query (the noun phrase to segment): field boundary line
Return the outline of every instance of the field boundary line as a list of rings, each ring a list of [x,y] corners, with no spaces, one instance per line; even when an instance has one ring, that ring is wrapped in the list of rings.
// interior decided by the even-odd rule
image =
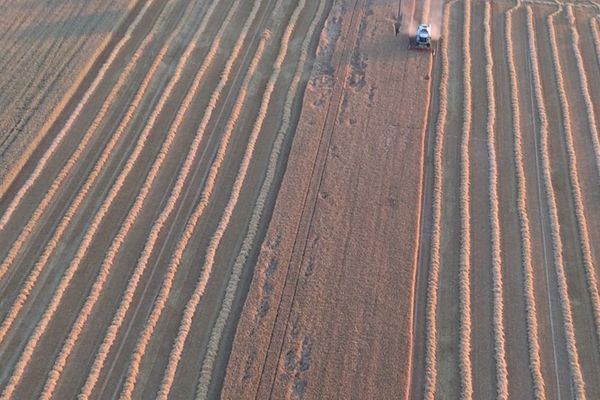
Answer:
[[[248,227],[242,246],[235,261],[218,317],[212,330],[206,355],[201,368],[201,374],[198,380],[196,395],[196,400],[201,400],[207,398],[216,356],[221,342],[224,329],[231,311],[231,306],[238,287],[242,271],[246,263],[257,235],[259,223],[276,175],[276,169],[283,144],[291,124],[292,107],[308,58],[308,49],[316,28],[322,19],[327,1],[321,1],[316,14],[309,28],[301,49],[296,71],[288,91],[285,103],[281,126],[274,142],[266,172]]]
[[[571,304],[568,294],[568,283],[566,277],[563,256],[563,246],[560,234],[560,228],[555,194],[552,182],[548,138],[548,120],[546,111],[539,64],[534,26],[532,7],[527,5],[528,29],[529,43],[536,102],[538,114],[541,124],[540,129],[544,184],[547,202],[549,207],[548,213],[550,218],[553,246],[553,255],[557,276],[558,288],[563,317],[563,327],[565,332],[567,352],[569,360],[569,368],[573,394],[580,400],[585,399],[585,385],[581,370],[577,351]],[[547,18],[552,17],[561,11],[560,7]]]
[[[522,1],[518,0],[516,5],[505,13],[505,43],[509,70],[511,98],[513,143],[513,149],[517,188],[517,210],[520,227],[521,261],[523,271],[525,304],[526,310],[529,368],[533,384],[534,395],[537,400],[546,400],[546,395],[544,378],[542,372],[541,346],[539,340],[539,326],[537,316],[537,308],[534,284],[534,272],[532,256],[531,231],[527,201],[527,180],[525,172],[523,149],[523,139],[521,127],[521,107],[519,97],[518,77],[516,70],[513,39],[512,34],[512,15],[521,5]]]

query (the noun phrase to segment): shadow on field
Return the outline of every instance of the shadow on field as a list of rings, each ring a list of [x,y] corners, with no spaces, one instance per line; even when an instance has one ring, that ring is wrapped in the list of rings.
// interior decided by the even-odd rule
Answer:
[[[14,33],[14,36],[19,39],[23,39],[42,36],[49,37],[74,37],[84,35],[110,32],[114,27],[114,21],[120,17],[123,12],[115,10],[111,10],[80,16],[76,16],[71,18],[30,26]]]

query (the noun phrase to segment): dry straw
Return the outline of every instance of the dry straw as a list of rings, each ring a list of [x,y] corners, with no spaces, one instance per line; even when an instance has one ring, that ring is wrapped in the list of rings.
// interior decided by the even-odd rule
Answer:
[[[174,209],[176,203],[182,193],[184,184],[190,174],[192,165],[196,158],[200,143],[203,139],[206,126],[211,117],[214,106],[218,101],[224,87],[230,76],[233,63],[237,57],[242,40],[238,40],[239,46],[231,55],[223,72],[220,83],[213,93],[209,105],[214,105],[204,116],[177,177],[176,183],[164,208],[152,228],[133,273],[129,279],[118,308],[98,350],[89,374],[79,396],[80,399],[89,398],[96,384],[107,357],[110,351],[131,304],[139,282],[145,270],[161,230]],[[179,127],[188,111],[209,67],[212,63],[217,52],[220,47],[223,34],[230,22],[233,15],[241,3],[237,0],[228,13],[214,39],[210,49],[207,54],[193,81],[177,114],[169,129],[169,135],[176,135]],[[216,8],[217,3],[213,3],[207,13],[190,43],[197,44],[205,30],[208,22]],[[123,226],[130,226],[135,220],[143,205],[144,198],[138,196],[132,210],[138,210],[129,213]],[[152,183],[149,176],[144,186],[150,187]],[[118,236],[112,244],[120,246],[120,241]]]
[[[425,361],[425,381],[424,396],[425,400],[432,400],[436,399],[437,375],[437,317],[439,278],[441,263],[440,255],[441,249],[441,227],[443,192],[443,175],[444,171],[443,160],[445,133],[448,114],[448,93],[449,71],[448,42],[450,38],[450,11],[457,0],[452,0],[444,5],[442,26],[441,57],[441,73],[439,87],[439,110],[435,134],[434,153],[434,179],[432,213],[431,260],[427,289]]]
[[[130,40],[133,32],[137,27],[154,1],[148,1],[138,15],[129,27],[124,35],[114,48],[106,61],[102,66],[94,80],[59,133],[54,139],[44,154],[39,160],[32,174],[19,190],[0,219],[0,231],[4,229],[8,221],[22,200],[25,195],[40,176],[49,160],[62,142],[66,135],[72,128],[74,123],[106,75],[109,69],[120,54],[121,50]],[[0,270],[0,279],[4,273]]]
[[[128,368],[126,379],[121,395],[121,399],[128,399],[133,395],[143,356],[167,301],[179,266],[183,257],[184,252],[192,236],[196,224],[206,207],[214,190],[218,173],[225,158],[231,136],[248,93],[248,88],[251,79],[255,73],[259,62],[262,58],[269,35],[264,35],[251,62],[221,141],[217,154],[209,172],[205,186],[201,195],[201,199],[189,220],[170,262],[159,293],[152,307],[152,311],[138,340]],[[239,52],[246,36],[255,18],[261,3],[256,2],[241,32],[235,51]],[[229,60],[226,69],[219,86],[219,92],[223,88],[236,57]],[[215,92],[207,109],[207,113],[212,113],[216,107],[218,96]]]
[[[496,151],[496,109],[494,81],[494,64],[492,42],[492,29],[491,24],[492,10],[490,2],[486,2],[484,11],[484,40],[486,64],[486,87],[488,103],[488,112],[486,129],[488,138],[487,142],[489,165],[489,192],[491,235],[493,295],[493,316],[497,390],[497,400],[504,400],[508,399],[508,372],[506,360],[504,321],[504,299],[501,250],[501,226],[499,212],[498,185],[498,165]]]
[[[464,1],[463,28],[463,86],[464,90],[463,97],[463,122],[460,158],[460,219],[461,223],[459,273],[459,321],[460,325],[459,352],[459,364],[461,375],[461,399],[466,400],[472,399],[473,391],[471,353],[472,347],[471,304],[471,212],[470,195],[471,197],[470,155],[469,149],[472,126],[471,48],[471,1]]]
[[[174,74],[157,105],[150,117],[148,122],[138,140],[130,158],[121,172],[101,206],[94,216],[74,257],[71,261],[52,297],[40,321],[37,325],[19,359],[7,386],[5,388],[1,398],[9,398],[20,381],[38,343],[57,310],[64,295],[81,264],[89,248],[93,242],[100,226],[120,190],[140,155],[155,124],[157,119],[181,77],[185,66],[190,57],[195,45],[191,42],[180,59]],[[162,163],[175,137],[167,137],[155,161],[155,166]],[[156,176],[158,167],[149,174]]]
[[[524,294],[526,310],[529,365],[534,391],[534,395],[537,400],[546,400],[544,379],[542,373],[542,366],[536,301],[534,285],[534,271],[532,257],[531,230],[527,205],[527,181],[526,177],[523,150],[523,139],[521,125],[521,107],[519,99],[519,80],[516,70],[512,29],[512,20],[513,14],[521,5],[519,0],[516,6],[507,11],[505,15],[505,44],[509,71],[512,115],[512,126],[514,145],[514,154],[517,188],[517,210],[520,227],[521,259],[524,281]]]
[[[541,149],[543,178],[550,221],[553,250],[553,259],[557,274],[557,280],[565,334],[569,364],[569,368],[573,391],[577,399],[585,399],[585,388],[577,351],[571,304],[568,294],[568,285],[566,277],[563,256],[563,247],[560,235],[560,227],[556,202],[556,196],[552,183],[548,138],[548,119],[544,99],[535,34],[533,14],[530,4],[527,8],[527,17],[529,48],[533,78],[535,99],[540,126],[539,130],[541,141]],[[548,17],[548,32],[551,42],[554,36],[553,21],[554,17],[560,12],[560,8]],[[556,65],[556,58],[557,54],[553,51],[554,64]]]

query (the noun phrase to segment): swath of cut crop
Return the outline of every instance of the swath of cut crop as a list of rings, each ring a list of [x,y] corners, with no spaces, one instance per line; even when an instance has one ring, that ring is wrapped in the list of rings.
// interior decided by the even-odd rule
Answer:
[[[554,24],[555,13],[548,19],[550,40],[554,66],[555,78],[559,91],[559,97],[561,106],[564,136],[567,150],[571,191],[575,209],[576,220],[579,233],[579,241],[582,254],[588,289],[593,309],[597,340],[600,340],[600,297],[591,248],[585,209],[580,182],[572,129],[571,111],[565,87],[563,71],[560,59]],[[590,128],[590,132],[595,139],[595,151],[600,149],[596,147],[598,139],[595,125],[593,105],[586,85],[587,81],[583,67],[583,60],[577,47],[577,43],[579,38],[576,31],[574,18],[571,7],[567,5],[567,15],[573,37],[573,48],[575,53],[581,80],[581,92],[584,97],[587,110],[592,115],[588,115]],[[596,158],[597,164],[600,159]]]
[[[424,400],[432,400],[436,399],[437,375],[437,317],[439,278],[441,263],[440,255],[441,249],[441,226],[443,193],[443,178],[444,172],[443,159],[445,132],[448,115],[448,94],[449,72],[448,42],[450,38],[450,10],[457,0],[452,0],[444,5],[442,28],[442,39],[440,43],[441,63],[441,73],[439,87],[439,109],[435,134],[434,153],[434,181],[433,190],[431,248],[430,247],[431,261],[427,286],[425,357],[425,379]]]
[[[591,97],[589,84],[580,47],[580,36],[577,28],[572,6],[570,4],[567,8],[567,15],[571,33],[573,39],[571,42],[577,66],[580,84],[581,93],[584,99],[588,121],[588,127],[589,129],[595,156],[596,166],[599,179],[600,177],[600,143],[598,135],[598,130],[596,122],[596,117],[592,97]]]
[[[100,271],[84,304],[54,364],[47,380],[40,398],[47,399],[51,397],[69,356],[74,348],[102,291],[114,264],[114,261],[122,246],[128,233],[139,214],[155,174],[150,173],[138,196],[110,247],[101,265]],[[198,88],[200,79],[196,83],[186,96],[169,131],[168,137],[174,136],[189,107],[192,98]],[[180,29],[175,29],[171,35],[161,53],[152,66],[150,71],[155,71],[159,67],[167,50],[180,33]],[[148,75],[139,89],[149,86],[151,76]],[[205,16],[202,24],[206,24],[212,13],[211,9]],[[209,52],[204,62],[209,64],[212,57]],[[197,38],[191,39],[194,44],[200,36],[196,34]],[[207,68],[203,68],[201,76],[202,78]],[[138,93],[141,100],[143,93]],[[203,33],[201,28],[198,32]]]
[[[152,228],[134,271],[129,280],[118,308],[100,346],[95,358],[89,374],[79,396],[80,399],[87,399],[93,391],[108,355],[131,304],[140,279],[146,268],[159,234],[162,228],[171,214],[183,190],[184,184],[190,173],[198,152],[199,146],[203,139],[206,127],[212,115],[224,87],[228,81],[233,65],[245,40],[245,34],[239,38],[233,51],[221,76],[221,81],[213,93],[205,114],[181,169],[178,175],[176,183],[164,208]],[[198,71],[179,111],[170,129],[174,135],[188,110],[199,87],[221,44],[223,33],[229,26],[233,15],[239,8],[241,1],[237,0],[231,8],[221,26],[202,65]],[[137,216],[138,212],[128,215],[125,223],[129,224]],[[213,3],[206,15],[213,14],[218,3]],[[204,22],[198,32],[202,33],[207,28]],[[192,40],[196,41],[201,37],[199,35]],[[248,18],[253,18],[254,12]]]
[[[131,399],[135,387],[142,359],[155,327],[168,299],[177,270],[195,227],[196,223],[204,211],[214,190],[217,175],[225,158],[231,135],[236,124],[246,99],[248,86],[263,55],[268,37],[266,33],[261,40],[247,72],[226,128],[215,159],[211,166],[207,180],[199,202],[188,222],[171,260],[161,288],[153,306],[151,314],[146,322],[143,332],[139,337],[127,371],[127,377],[121,393],[120,399]],[[255,2],[255,6],[261,4]],[[243,32],[244,36],[248,29]],[[249,28],[250,24],[245,27]]]
[[[139,138],[133,151],[128,161],[118,177],[97,213],[95,214],[75,255],[64,274],[58,286],[55,290],[51,300],[22,353],[10,379],[0,399],[11,397],[27,366],[40,339],[58,308],[61,301],[75,274],[79,268],[89,248],[93,242],[100,226],[111,206],[115,198],[123,186],[127,177],[133,168],[143,149],[158,117],[181,77],[184,69],[196,44],[191,42],[180,60],[171,79]],[[154,163],[162,163],[174,139],[167,137]]]
[[[594,45],[597,63],[600,67],[600,30],[599,26],[598,17],[594,17],[590,19],[590,28],[591,28]]]
[[[302,44],[296,71],[286,96],[282,118],[282,123],[275,139],[266,170],[265,177],[252,213],[247,232],[237,257],[234,263],[219,314],[211,332],[197,387],[196,400],[203,400],[208,398],[208,392],[211,381],[215,361],[225,327],[230,314],[232,305],[239,283],[242,271],[255,242],[260,221],[266,204],[267,198],[272,188],[282,147],[291,124],[292,108],[308,57],[309,46],[313,36],[324,14],[326,2],[320,2],[319,7]]]
[[[463,97],[464,101],[463,110],[463,125],[461,143],[460,168],[460,217],[461,223],[460,246],[459,277],[459,305],[460,315],[459,364],[461,375],[461,398],[465,400],[471,399],[473,394],[471,351],[472,330],[471,321],[471,227],[470,198],[471,194],[470,159],[469,149],[472,124],[472,103],[470,42],[471,30],[471,1],[464,1],[463,30],[463,86],[464,90]]]
[[[29,274],[14,303],[0,326],[0,341],[1,343],[31,293],[40,275],[54,252],[67,228],[102,171],[114,148],[122,136],[141,100],[152,78],[170,46],[170,45],[163,47],[158,56],[158,60],[148,73],[137,94],[120,124],[111,138],[87,179],[49,239],[40,257]],[[43,213],[49,206],[65,179],[75,166],[85,147],[104,120],[110,108],[114,103],[146,48],[154,38],[156,32],[152,31],[141,44],[110,93],[93,123],[78,147],[64,166],[14,244],[0,267],[0,271],[7,271],[14,262],[20,250],[41,218]],[[160,21],[159,26],[165,21]]]
[[[61,238],[106,164],[116,144],[125,131],[145,93],[151,79],[159,66],[171,44],[172,40],[161,51],[158,56],[158,60],[149,72],[119,126],[113,135],[84,184],[71,204],[55,230],[22,287],[9,311],[0,325],[0,343],[2,342],[35,286],[40,275],[43,271],[54,251],[59,245]],[[139,48],[140,52],[134,55],[123,74],[123,81],[119,80],[115,88],[107,98],[100,113],[90,129],[91,134],[95,133],[108,111],[118,96],[120,88],[124,85],[135,65],[138,61],[146,47],[153,38],[153,34],[147,37],[148,41],[141,44],[145,48]],[[63,180],[74,166],[77,160],[73,158],[79,158],[83,148],[79,147],[74,153],[72,158],[65,165],[59,174],[63,174],[59,183],[55,181],[41,203],[39,207],[23,232],[30,233],[44,211],[50,203],[54,194],[58,191]],[[17,252],[13,248],[4,262],[2,266],[11,267],[7,263],[9,259],[14,262]],[[24,243],[27,238],[19,238]]]
[[[223,236],[229,224],[231,217],[236,206],[254,153],[256,142],[261,131],[267,114],[273,92],[287,54],[290,40],[300,15],[306,4],[306,0],[300,0],[292,14],[281,40],[279,52],[273,66],[273,71],[267,83],[262,99],[258,115],[254,123],[243,158],[234,182],[232,191],[219,224],[208,246],[202,272],[192,295],[186,305],[175,342],[170,353],[168,362],[158,394],[158,399],[166,400],[171,390],[176,370],[188,336],[197,307],[202,297],[214,266],[216,254]]]
[[[49,160],[62,142],[66,135],[71,129],[74,123],[105,76],[108,70],[114,62],[121,50],[130,40],[134,31],[154,1],[148,1],[127,30],[121,39],[112,50],[107,60],[103,65],[71,115],[61,130],[51,143],[47,150],[38,162],[32,174],[21,187],[0,219],[0,231],[4,229],[7,223],[25,195],[41,174]],[[0,271],[0,278],[6,272]]]
[[[533,12],[530,5],[527,5],[527,17],[529,48],[534,87],[534,91],[538,117],[540,121],[541,154],[543,167],[542,171],[547,203],[548,203],[553,249],[553,259],[557,274],[557,280],[563,319],[563,324],[566,340],[570,376],[574,395],[579,400],[585,399],[585,385],[582,374],[577,351],[571,304],[568,294],[568,285],[566,277],[563,256],[563,247],[560,235],[560,228],[556,200],[556,196],[552,182],[548,140],[548,119],[544,99],[544,94],[541,82],[541,77],[534,26]],[[560,12],[560,8],[548,18]]]
[[[499,213],[498,184],[498,165],[496,151],[496,104],[494,82],[494,61],[493,56],[491,22],[492,11],[490,2],[486,2],[484,12],[484,41],[486,64],[486,87],[488,103],[487,130],[487,142],[489,165],[489,192],[491,235],[492,259],[493,303],[493,311],[497,394],[496,399],[508,400],[508,373],[506,359],[506,349],[504,325],[504,298],[501,247],[501,227]]]
[[[526,310],[529,368],[532,378],[534,395],[537,400],[546,400],[544,379],[542,373],[542,366],[536,300],[534,286],[534,271],[532,257],[531,230],[527,205],[527,182],[525,172],[523,149],[523,139],[520,121],[521,117],[521,107],[519,97],[519,80],[517,76],[512,31],[512,15],[520,6],[520,0],[517,5],[506,12],[505,17],[505,44],[509,71],[512,115],[512,128],[514,140],[514,155],[517,189],[517,210],[520,227],[521,258],[524,280],[524,294]]]

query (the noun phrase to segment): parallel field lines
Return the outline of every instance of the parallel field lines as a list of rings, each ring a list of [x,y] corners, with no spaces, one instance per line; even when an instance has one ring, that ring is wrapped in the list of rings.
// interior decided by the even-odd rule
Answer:
[[[548,120],[541,80],[540,65],[537,53],[537,46],[534,25],[533,12],[530,5],[527,5],[527,20],[529,47],[534,86],[535,101],[538,117],[540,121],[539,133],[541,140],[541,148],[543,179],[550,221],[553,250],[553,260],[556,270],[560,301],[562,311],[564,332],[565,332],[570,374],[574,394],[577,399],[585,399],[585,388],[577,351],[571,303],[568,293],[568,285],[566,277],[563,255],[563,246],[560,234],[556,196],[552,182],[548,140]],[[548,18],[552,19],[560,10],[558,10]],[[549,34],[552,35],[552,30],[549,26]]]
[[[484,35],[486,66],[486,86],[488,102],[488,112],[486,129],[488,138],[487,142],[489,163],[489,194],[491,230],[492,264],[494,332],[497,390],[497,399],[508,399],[508,370],[506,360],[506,348],[504,326],[504,298],[501,247],[501,231],[499,211],[498,184],[498,164],[496,150],[496,103],[494,83],[494,62],[492,46],[491,18],[492,14],[490,2],[485,2]]]
[[[425,367],[425,378],[424,399],[429,400],[436,399],[437,379],[437,316],[439,279],[441,264],[440,255],[441,251],[443,184],[444,165],[443,161],[445,132],[448,112],[448,84],[449,78],[448,39],[441,41],[440,51],[441,63],[441,72],[439,88],[439,109],[435,134],[434,155],[434,168],[433,175],[434,183],[433,190],[431,247],[430,251],[431,261],[427,286],[426,320]],[[450,10],[457,0],[452,0],[444,5],[442,28],[442,36],[447,39],[450,35]]]
[[[521,258],[524,280],[524,296],[526,308],[529,368],[532,376],[534,394],[537,399],[542,400],[546,398],[544,379],[542,373],[540,340],[539,335],[539,326],[537,316],[536,296],[534,286],[534,272],[532,256],[532,239],[527,202],[527,180],[526,176],[523,149],[523,137],[521,127],[521,107],[519,97],[519,81],[516,70],[516,64],[514,52],[513,29],[512,18],[515,11],[522,5],[518,2],[516,6],[508,10],[505,15],[505,23],[506,29],[505,44],[509,70],[512,114],[512,131],[514,139],[514,161],[516,174],[517,192],[517,210],[520,228]]]
[[[195,42],[190,42],[179,62],[174,74],[162,95],[156,107],[153,111],[138,140],[129,160],[112,186],[109,193],[94,216],[74,257],[71,261],[52,297],[40,321],[37,325],[24,350],[3,393],[1,398],[7,398],[11,396],[22,376],[40,339],[58,308],[62,299],[74,276],[81,264],[99,229],[101,223],[107,214],[115,198],[123,186],[127,177],[133,168],[142,151],[158,117],[172,93],[181,76],[195,46]],[[174,138],[169,136],[163,144],[163,153],[156,158],[154,165],[162,163]],[[159,168],[154,168],[155,175]]]
[[[470,42],[471,34],[471,1],[464,1],[463,28],[463,42],[462,53],[464,62],[463,67],[463,123],[461,139],[460,162],[460,221],[461,225],[460,242],[459,283],[460,332],[459,347],[459,364],[461,379],[461,399],[466,400],[472,399],[473,394],[472,367],[472,356],[471,285],[471,209],[470,200],[471,196],[470,151],[470,144],[472,125],[472,113],[471,60]]]

